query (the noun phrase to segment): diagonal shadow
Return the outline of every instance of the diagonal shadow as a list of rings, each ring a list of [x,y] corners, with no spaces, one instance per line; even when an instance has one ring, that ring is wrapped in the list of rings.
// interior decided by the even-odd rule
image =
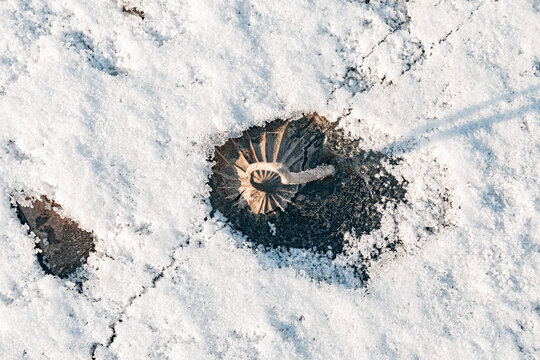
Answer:
[[[520,97],[527,97],[537,93],[540,95],[540,85],[529,87],[525,89],[500,96],[492,99],[458,111],[445,117],[417,127],[401,138],[377,150],[383,152],[398,155],[406,153],[416,148],[422,147],[434,142],[447,140],[461,134],[469,134],[484,128],[489,128],[495,124],[515,118],[526,114],[532,112],[540,113],[540,102],[537,98],[531,101],[527,104],[515,109],[504,112],[500,112],[479,118],[473,121],[463,122],[464,120],[473,116],[484,110],[494,106],[504,101],[509,103]]]

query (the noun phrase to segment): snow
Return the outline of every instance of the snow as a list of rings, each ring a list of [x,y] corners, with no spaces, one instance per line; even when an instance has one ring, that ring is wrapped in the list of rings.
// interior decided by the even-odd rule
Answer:
[[[465,358],[532,359],[540,356],[540,93],[539,60],[540,8],[536,0],[494,1],[350,1],[340,0],[284,1],[140,0],[124,4],[144,10],[145,19],[122,12],[122,3],[109,0],[92,1],[10,0],[0,3],[0,305],[0,352],[5,359],[78,359],[197,358],[254,359]],[[382,150],[403,157],[403,164],[390,170],[410,181],[407,204],[386,213],[381,230],[351,241],[351,252],[367,252],[388,234],[397,234],[404,244],[396,253],[387,253],[371,265],[369,282],[365,287],[342,263],[349,260],[338,256],[334,262],[305,250],[269,251],[249,246],[242,234],[233,231],[221,216],[210,217],[208,180],[213,148],[252,125],[314,111],[335,120],[366,149]],[[100,239],[82,271],[71,279],[59,279],[43,273],[36,259],[33,239],[10,206],[10,195],[22,190],[32,195],[45,195],[62,205],[64,212]],[[446,188],[452,205],[445,215],[449,224],[429,235],[424,227],[437,225],[439,195]]]

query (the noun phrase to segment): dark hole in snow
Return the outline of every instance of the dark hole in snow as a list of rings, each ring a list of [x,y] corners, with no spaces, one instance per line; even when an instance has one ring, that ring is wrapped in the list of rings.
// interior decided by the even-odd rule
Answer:
[[[80,228],[77,223],[70,219],[59,215],[55,209],[60,209],[59,205],[43,196],[41,199],[20,201],[15,203],[17,215],[22,224],[27,224],[30,230],[38,239],[36,246],[40,251],[37,255],[39,263],[45,272],[62,277],[66,277],[76,271],[79,266],[83,264],[94,249],[94,238],[93,234]]]
[[[212,177],[210,183],[212,189],[210,199],[214,213],[217,209],[229,220],[233,228],[247,236],[254,245],[262,245],[267,248],[308,249],[334,257],[344,250],[344,235],[348,232],[354,232],[358,237],[380,228],[383,208],[396,206],[405,200],[407,180],[399,180],[387,171],[384,164],[397,165],[400,160],[372,151],[365,151],[359,148],[358,141],[349,139],[333,124],[314,113],[295,121],[274,120],[263,127],[251,127],[242,136],[228,141],[222,146],[216,147]],[[333,175],[298,185],[287,185],[288,198],[282,201],[282,207],[269,200],[271,206],[258,205],[260,188],[252,190],[249,182],[242,178],[247,166],[264,157],[269,161],[285,162],[293,173],[316,168],[322,165],[333,165],[335,171]],[[374,248],[370,259],[377,258],[384,250],[395,250],[399,240],[389,238],[385,246]],[[275,156],[276,140],[282,134],[280,149]],[[287,159],[282,155],[297,147]]]

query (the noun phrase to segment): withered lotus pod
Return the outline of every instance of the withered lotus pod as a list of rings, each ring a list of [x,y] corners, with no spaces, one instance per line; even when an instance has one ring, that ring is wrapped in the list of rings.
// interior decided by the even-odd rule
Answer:
[[[320,164],[312,168],[308,168],[310,163],[309,158],[324,139],[324,130],[330,128],[331,124],[325,119],[315,114],[310,114],[297,121],[276,121],[263,128],[253,128],[247,131],[240,137],[228,141],[222,146],[215,149],[215,157],[216,163],[212,170],[220,182],[219,189],[226,193],[226,199],[233,201],[240,207],[248,207],[253,214],[268,214],[280,209],[284,211],[297,192],[299,185],[318,180],[334,175],[335,169],[333,165]]]
[[[93,234],[80,228],[76,222],[66,217],[60,216],[57,211],[61,206],[43,196],[41,199],[32,200],[28,199],[24,201],[17,202],[17,212],[21,222],[26,223],[39,240],[36,245],[42,251],[37,255],[41,265],[45,271],[61,277],[66,277],[77,269],[86,259],[94,248],[94,238]]]

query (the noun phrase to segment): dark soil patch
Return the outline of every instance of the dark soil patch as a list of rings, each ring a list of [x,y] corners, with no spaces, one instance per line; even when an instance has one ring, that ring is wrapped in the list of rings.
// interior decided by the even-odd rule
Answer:
[[[212,189],[210,200],[214,211],[218,210],[229,220],[233,228],[245,234],[254,245],[262,245],[267,248],[295,248],[308,249],[321,253],[328,253],[333,257],[343,252],[345,232],[353,232],[358,236],[371,233],[381,227],[382,209],[396,206],[405,200],[407,180],[399,180],[386,170],[384,163],[395,165],[401,160],[388,157],[384,154],[360,149],[357,141],[346,138],[341,130],[336,130],[334,126],[323,125],[313,129],[318,132],[317,149],[311,149],[302,166],[302,170],[311,169],[322,164],[333,164],[336,169],[336,175],[300,186],[297,193],[285,211],[280,210],[264,215],[253,214],[247,207],[240,208],[219,188],[226,181],[215,172],[209,181]],[[372,257],[378,257],[380,253],[386,249],[394,250],[399,240],[390,240],[384,248],[374,249]],[[248,130],[250,134],[265,132],[263,127],[255,127]],[[308,119],[304,117],[294,122],[302,129]],[[270,122],[266,130],[276,127]]]

